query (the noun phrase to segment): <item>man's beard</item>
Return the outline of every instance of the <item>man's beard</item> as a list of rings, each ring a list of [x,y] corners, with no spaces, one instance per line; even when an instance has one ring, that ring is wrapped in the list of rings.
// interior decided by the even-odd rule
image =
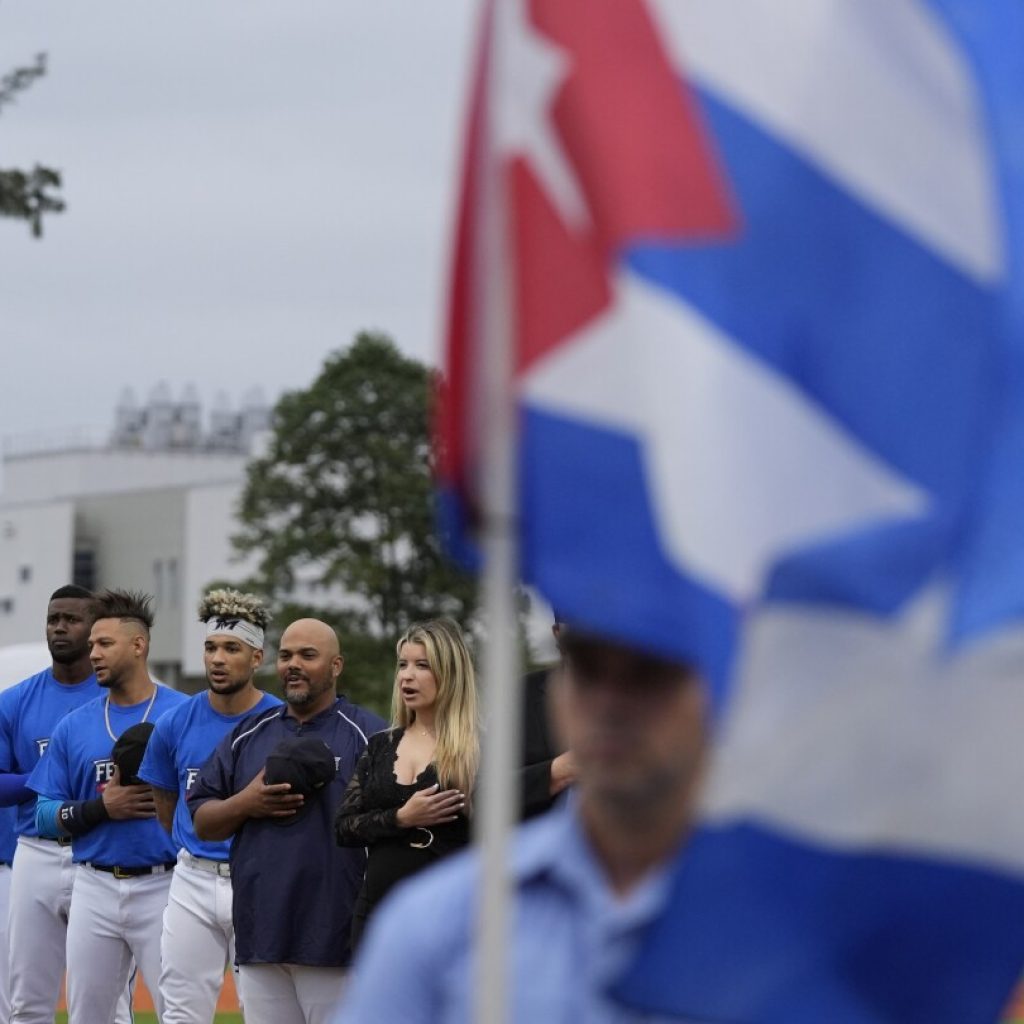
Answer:
[[[212,693],[223,696],[230,696],[235,694],[246,688],[251,683],[251,677],[243,679],[231,681],[217,685],[208,679],[209,688]]]
[[[307,685],[306,691],[299,693],[289,692],[287,680],[284,685],[284,700],[290,707],[302,708],[316,701],[332,687],[332,683],[316,682],[307,678],[305,681]]]
[[[98,671],[94,668],[93,670],[99,686],[105,689],[119,689],[121,685],[128,674],[124,669],[113,669],[107,667],[102,670],[106,672],[106,679],[101,679]]]
[[[71,649],[60,651],[49,650],[50,655],[53,662],[62,665],[68,665],[73,664],[83,658],[87,652],[87,648],[76,649],[78,650]]]

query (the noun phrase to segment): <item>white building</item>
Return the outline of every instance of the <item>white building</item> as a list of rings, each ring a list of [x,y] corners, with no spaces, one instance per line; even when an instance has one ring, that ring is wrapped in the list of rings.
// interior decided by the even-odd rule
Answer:
[[[0,646],[39,640],[43,636],[48,595],[69,581],[93,589],[116,587],[140,589],[154,595],[155,620],[150,661],[154,674],[166,682],[202,674],[202,629],[195,617],[199,597],[209,581],[242,579],[249,567],[234,560],[229,538],[239,529],[233,514],[243,486],[246,461],[269,420],[269,411],[256,395],[249,397],[240,413],[232,413],[221,400],[207,432],[201,429],[201,410],[192,392],[176,404],[162,385],[142,408],[126,393],[116,412],[116,425],[110,437],[97,443],[86,438],[46,439],[5,439],[0,484]]]

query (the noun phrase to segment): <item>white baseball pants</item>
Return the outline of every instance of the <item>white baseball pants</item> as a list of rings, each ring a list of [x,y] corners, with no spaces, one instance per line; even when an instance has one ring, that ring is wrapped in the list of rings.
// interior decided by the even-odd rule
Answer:
[[[158,1019],[162,1018],[162,1002],[159,991],[161,929],[172,872],[168,871],[128,878],[118,878],[111,874],[80,864],[75,873],[72,897],[73,910],[67,929],[67,992],[69,1024],[98,1024],[113,1020],[118,999],[126,987],[134,957],[153,997]]]
[[[342,968],[313,967],[287,964],[245,964],[239,966],[240,993],[246,1024],[329,1024],[333,1019],[333,1012],[342,993],[347,972]]]
[[[164,1006],[162,1024],[212,1024],[226,969],[232,964],[234,953],[232,917],[232,890],[225,863],[218,871],[216,862],[194,857],[185,850],[180,850],[164,914],[161,945],[162,967],[159,985]]]
[[[9,955],[9,908],[11,876],[12,872],[11,867],[7,865],[0,865],[0,1021],[10,1021]]]
[[[10,1016],[0,1016],[0,1020],[9,1020],[14,1024],[52,1024],[65,968],[66,937],[75,869],[70,846],[59,846],[56,842],[19,836],[10,883]],[[115,1021],[119,1024],[131,1024],[130,989],[126,988],[119,1001]]]
[[[74,874],[70,846],[60,847],[56,842],[19,836],[12,874],[10,917],[11,1024],[52,1024],[65,968],[65,946]]]

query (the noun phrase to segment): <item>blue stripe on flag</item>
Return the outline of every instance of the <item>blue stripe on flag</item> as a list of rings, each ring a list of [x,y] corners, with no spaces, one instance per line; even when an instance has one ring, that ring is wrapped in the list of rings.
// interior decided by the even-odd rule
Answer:
[[[869,528],[835,541],[821,544],[780,560],[773,569],[765,585],[764,601],[803,603],[850,607],[885,615],[897,610],[907,598],[928,582],[933,569],[943,556],[950,526],[935,517],[925,522]]]
[[[642,453],[634,437],[528,409],[523,414],[521,462],[522,558],[524,580],[537,586],[554,606],[569,608],[582,624],[631,643],[702,664],[714,681],[715,699],[720,699],[735,641],[735,611],[713,593],[676,571],[661,545],[651,513]]]
[[[1003,335],[1006,340],[1003,375],[990,400],[1000,411],[986,477],[977,488],[978,499],[969,540],[960,569],[962,584],[953,620],[953,639],[971,638],[1024,616],[1024,475],[1021,471],[1024,460],[1024,179],[1024,8],[1018,0],[992,0],[981,6],[973,0],[929,0],[961,42],[985,98],[985,119],[992,136],[1001,191],[1001,214],[1007,239],[1008,281],[1001,311]]]
[[[792,380],[868,446],[909,477],[946,500],[960,494],[977,469],[971,460],[988,407],[978,397],[993,393],[995,297],[838,186],[788,148],[716,100],[703,95],[703,105],[738,204],[742,225],[741,238],[717,244],[640,245],[625,256],[632,269],[682,297],[737,342]]]
[[[1024,883],[1018,877],[910,856],[833,852],[793,841],[769,830],[747,825],[703,830],[693,839],[681,864],[674,902],[647,936],[637,967],[622,981],[618,992],[632,1007],[701,1020],[769,1024],[985,1024],[998,1020],[1024,960]]]
[[[438,485],[434,495],[434,524],[444,552],[466,571],[477,572],[482,571],[483,561],[480,551],[475,542],[473,525],[469,522],[467,506],[462,496],[453,487]]]
[[[814,400],[866,446],[933,494],[936,516],[919,525],[872,528],[787,558],[766,585],[766,598],[854,605],[879,613],[890,613],[936,572],[961,556],[958,548],[982,471],[976,459],[980,441],[993,429],[998,299],[997,292],[986,290],[836,184],[799,155],[714,98],[702,94],[703,106],[739,207],[743,225],[741,238],[720,244],[636,246],[625,257],[633,270],[688,302],[740,346],[772,366]]]

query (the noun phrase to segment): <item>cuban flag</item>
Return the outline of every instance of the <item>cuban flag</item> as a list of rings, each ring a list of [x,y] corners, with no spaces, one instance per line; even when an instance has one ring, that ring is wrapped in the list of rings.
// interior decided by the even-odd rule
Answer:
[[[976,1022],[996,1020],[1024,960],[1024,628],[1024,8],[1013,0],[495,0],[486,19],[469,124],[440,437],[441,495],[458,544],[471,547],[479,519],[494,360],[509,359],[516,417],[514,509],[522,575],[572,620],[653,650],[698,662],[714,689],[716,746],[700,825],[681,857],[671,907],[621,984],[620,997],[646,1011],[731,1022]]]

